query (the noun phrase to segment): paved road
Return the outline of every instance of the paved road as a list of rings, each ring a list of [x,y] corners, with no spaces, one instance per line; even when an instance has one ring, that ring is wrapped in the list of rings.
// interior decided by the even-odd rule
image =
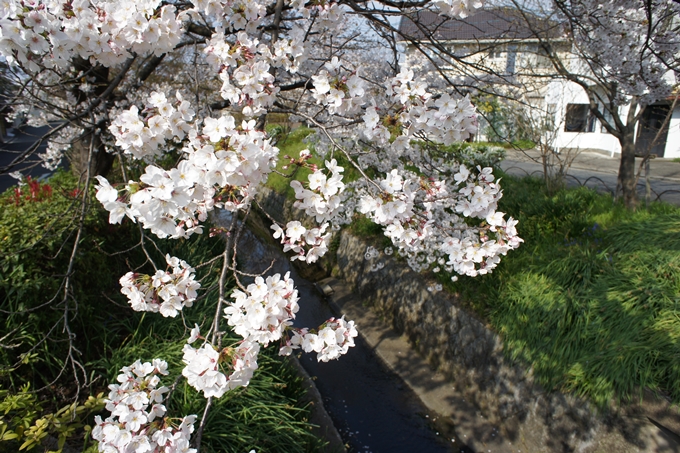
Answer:
[[[613,158],[598,153],[588,152],[579,156],[567,173],[567,182],[569,186],[585,185],[599,191],[612,193],[616,190],[618,166],[618,156]],[[659,159],[652,162],[650,174],[650,184],[652,191],[652,200],[659,199],[666,202],[680,205],[680,162],[675,162],[671,160]],[[527,156],[516,152],[510,152],[507,158],[501,164],[501,168],[510,174],[521,176],[530,175],[542,177],[543,172],[542,165],[532,160],[532,155]],[[641,178],[638,188],[639,199],[644,200],[645,194],[645,187],[644,178]]]
[[[32,145],[49,130],[49,126],[44,126],[39,128],[29,127],[25,127],[20,130],[12,131],[15,136],[5,137],[4,143],[0,143],[0,170],[9,165],[24,151]],[[34,152],[34,155],[14,167],[9,171],[21,171],[25,176],[29,175],[35,178],[52,173],[40,166],[40,160]],[[0,194],[18,182],[5,172],[0,175]],[[46,143],[42,143],[36,152],[43,153],[46,148]]]

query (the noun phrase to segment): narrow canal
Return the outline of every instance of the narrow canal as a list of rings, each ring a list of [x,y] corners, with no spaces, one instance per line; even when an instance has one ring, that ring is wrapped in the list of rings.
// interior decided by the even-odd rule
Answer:
[[[412,390],[376,356],[370,347],[359,337],[356,342],[356,346],[340,359],[326,363],[318,362],[315,354],[303,354],[300,362],[314,381],[323,399],[324,405],[349,452],[376,453],[388,452],[392,453],[411,452],[437,453],[442,452],[472,452],[450,433],[439,432],[430,422],[433,418]],[[295,324],[299,326],[315,327],[330,317],[339,315],[332,312],[328,304],[315,288],[313,283],[300,278],[284,255],[272,246],[264,244],[254,235],[248,231],[240,243],[239,262],[245,272],[260,273],[275,261],[268,274],[291,272],[300,296],[300,308]]]

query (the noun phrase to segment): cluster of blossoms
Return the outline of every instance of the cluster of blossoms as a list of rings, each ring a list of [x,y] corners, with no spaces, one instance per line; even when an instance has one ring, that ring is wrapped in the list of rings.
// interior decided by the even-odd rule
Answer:
[[[366,191],[361,200],[359,210],[375,222],[385,226],[385,234],[408,260],[410,266],[419,271],[442,265],[446,271],[472,276],[488,273],[499,263],[500,256],[517,247],[522,241],[517,235],[515,227],[517,222],[511,218],[506,221],[503,213],[496,211],[497,202],[502,194],[490,168],[478,168],[478,173],[473,173],[461,164],[449,180],[438,180],[428,179],[407,171],[392,170],[380,183],[382,191],[373,196]],[[467,217],[476,217],[485,220],[485,225],[475,228],[469,226],[455,212]]]
[[[328,2],[316,4],[309,7],[305,4],[304,0],[294,0],[293,4],[297,7],[302,16],[308,19],[313,15],[319,24],[319,28],[333,32],[337,32],[341,30],[344,24],[345,10],[339,3],[334,3]]]
[[[166,171],[154,165],[148,165],[139,182],[129,182],[121,193],[110,185],[105,178],[98,176],[97,198],[110,213],[109,222],[117,223],[126,215],[161,237],[187,237],[202,230],[200,223],[206,220],[209,211],[217,207],[234,210],[244,207],[251,201],[257,187],[267,176],[275,164],[278,150],[272,146],[265,133],[254,129],[255,121],[243,122],[238,129],[232,116],[224,115],[219,118],[206,118],[201,135],[191,128],[184,148],[185,158],[173,169]],[[122,130],[129,130],[128,123],[140,120],[133,115],[125,115],[126,121],[117,121],[117,126]]]
[[[386,92],[392,102],[400,107],[397,111],[381,114],[376,106],[368,107],[363,117],[363,131],[366,138],[380,145],[389,146],[398,155],[410,147],[410,141],[415,138],[424,138],[447,145],[468,139],[477,132],[477,118],[475,109],[468,97],[456,99],[445,93],[436,99],[427,90],[427,84],[421,80],[414,80],[414,72],[403,65],[399,74],[386,82]]]
[[[222,16],[228,19],[228,27],[232,30],[237,30],[246,29],[250,32],[255,32],[266,12],[265,5],[252,0],[239,1],[229,0],[195,0],[192,2],[195,6],[197,11],[210,15]]]
[[[268,47],[264,45],[260,47],[257,39],[249,37],[247,33],[240,32],[235,43],[228,43],[223,33],[214,34],[206,51],[209,60],[219,72],[219,77],[223,84],[220,91],[223,98],[236,105],[244,105],[248,116],[258,114],[273,103],[278,90],[273,84],[274,78],[270,72],[271,65],[269,59],[259,55],[259,59],[255,57],[261,49],[267,55]]]
[[[40,159],[43,161],[42,166],[48,170],[55,171],[59,166],[62,160],[65,151],[71,147],[73,142],[77,139],[81,131],[78,127],[69,127],[67,126],[59,132],[56,136],[49,140],[45,152],[39,155]]]
[[[348,352],[349,347],[355,346],[354,339],[358,334],[353,321],[344,321],[344,315],[341,319],[331,318],[324,323],[319,329],[317,333],[312,332],[307,329],[294,329],[292,338],[280,349],[280,355],[290,355],[294,349],[301,349],[305,352],[316,352],[318,361],[327,362],[338,358],[342,355]]]
[[[223,311],[229,324],[234,327],[234,331],[248,341],[253,341],[266,345],[270,342],[282,339],[287,330],[292,331],[292,338],[286,338],[285,344],[280,351],[280,355],[289,355],[293,349],[301,348],[306,352],[316,352],[319,361],[326,361],[337,358],[348,351],[348,348],[354,346],[353,338],[358,336],[353,321],[331,318],[319,327],[317,334],[307,329],[297,329],[292,327],[292,322],[299,308],[298,301],[298,294],[288,273],[281,278],[280,274],[265,278],[259,277],[246,288],[246,292],[236,290],[231,294],[235,301]]]
[[[291,257],[291,261],[298,260],[309,263],[314,263],[327,252],[330,239],[330,233],[326,233],[329,223],[325,223],[319,227],[307,229],[298,221],[291,221],[286,224],[286,229],[281,228],[278,224],[273,224],[270,228],[274,230],[273,236],[276,240],[280,238],[283,245],[283,252],[291,251],[296,254]]]
[[[437,0],[433,3],[439,10],[441,14],[450,17],[456,17],[465,18],[472,12],[477,9],[482,8],[483,4],[480,0],[465,0],[461,1],[445,0]]]
[[[233,302],[223,310],[229,325],[234,326],[234,332],[244,338],[266,345],[271,342],[281,339],[286,328],[292,324],[292,320],[299,309],[298,300],[298,293],[290,276],[287,272],[282,279],[279,273],[266,278],[257,277],[254,282],[247,287],[245,292],[235,289],[232,294]]]
[[[400,221],[407,221],[414,216],[414,205],[416,192],[409,183],[405,184],[403,179],[396,168],[386,175],[386,177],[380,183],[383,190],[378,197],[373,197],[367,194],[362,197],[360,208],[360,213],[369,215],[376,223],[389,225],[393,220]],[[416,233],[399,236],[398,241],[408,243],[412,241],[408,238]],[[440,185],[433,184],[432,190],[442,189]],[[391,237],[398,237],[390,232]]]
[[[194,428],[195,415],[190,415],[180,419],[165,418],[166,408],[163,404],[164,396],[169,390],[166,386],[159,387],[160,381],[159,375],[168,375],[167,362],[155,358],[151,363],[137,361],[130,366],[122,368],[121,373],[117,378],[118,384],[109,385],[110,392],[105,407],[112,415],[103,421],[100,416],[95,416],[96,426],[92,431],[92,438],[99,441],[99,451],[107,453],[147,452],[170,453],[180,452],[187,453],[195,453],[196,449],[190,448],[189,440]]]
[[[330,177],[317,167],[308,177],[308,189],[305,189],[300,181],[294,180],[289,183],[295,192],[296,201],[294,205],[321,224],[319,227],[306,229],[299,221],[289,221],[284,229],[276,223],[270,227],[274,230],[273,237],[282,241],[284,252],[292,251],[296,254],[290,259],[304,261],[308,263],[314,263],[327,252],[331,233],[325,233],[329,226],[329,221],[333,221],[341,208],[341,195],[345,188],[342,178],[343,167],[338,166],[335,158],[325,162],[326,169],[331,173]],[[300,152],[300,162],[306,159],[311,155],[307,149]]]
[[[321,169],[315,168],[314,172],[308,176],[308,189],[305,189],[299,181],[295,180],[291,181],[290,186],[294,189],[296,201],[294,206],[305,211],[306,215],[315,218],[316,222],[324,222],[332,220],[341,207],[341,195],[345,188],[342,178],[343,168],[338,165],[336,159],[331,159],[331,161],[325,161],[325,167],[330,173],[330,177],[325,174]],[[300,152],[301,158],[311,155],[307,149]]]
[[[116,141],[116,146],[120,147],[124,152],[130,154],[137,159],[161,154],[163,145],[169,140],[174,139],[180,142],[191,128],[187,122],[193,120],[195,113],[188,101],[184,100],[178,90],[176,94],[176,101],[174,106],[163,93],[153,92],[149,95],[149,106],[144,110],[145,117],[140,119],[138,107],[134,106],[118,115],[109,127]]]
[[[219,352],[211,343],[205,342],[201,348],[195,348],[188,344],[183,347],[183,360],[186,366],[183,368],[182,375],[187,378],[187,382],[198,391],[202,391],[205,397],[221,397],[226,392],[242,386],[247,386],[252,378],[254,371],[258,368],[257,357],[259,350],[259,344],[245,339],[236,348],[224,348]],[[191,342],[198,336],[197,327],[192,333]],[[225,368],[230,370],[229,377],[221,371]]]
[[[298,293],[288,273],[282,277],[278,274],[265,278],[259,277],[243,291],[234,290],[232,294],[233,302],[223,310],[228,323],[234,328],[234,332],[244,338],[234,347],[217,348],[206,340],[199,349],[190,345],[200,338],[199,326],[192,329],[188,344],[183,348],[185,366],[182,372],[190,385],[203,393],[205,397],[221,397],[225,392],[249,384],[254,372],[258,368],[257,358],[261,345],[266,346],[270,343],[284,339],[286,345],[279,350],[282,355],[289,355],[293,349],[301,348],[307,352],[315,351],[320,362],[337,358],[355,344],[353,338],[358,335],[353,322],[331,318],[320,327],[318,334],[312,333],[307,329],[296,329],[291,326],[299,307],[298,302]],[[287,337],[287,330],[292,331],[292,338]]]
[[[617,101],[621,104],[629,103],[631,96],[636,96],[641,105],[650,105],[662,99],[666,99],[673,93],[677,78],[673,76],[672,66],[677,67],[680,38],[676,27],[665,25],[671,23],[680,16],[680,4],[674,1],[656,2],[654,7],[648,9],[631,0],[606,1],[576,0],[568,4],[568,9],[558,3],[558,10],[579,45],[574,47],[589,64],[582,70],[587,74],[592,73],[598,79],[617,84],[619,95]]]
[[[134,54],[152,53],[159,55],[172,50],[180,41],[182,24],[176,13],[175,7],[171,5],[161,6],[161,0],[148,0],[140,1],[124,0],[115,2],[80,0],[66,2],[44,1],[5,0],[0,11],[0,53],[9,63],[18,62],[28,72],[38,72],[40,68],[36,61],[49,68],[69,68],[73,56],[96,61],[107,67],[121,63]]]
[[[127,296],[133,310],[159,313],[165,317],[174,317],[185,307],[191,307],[197,296],[197,291],[200,287],[200,283],[194,280],[194,269],[184,261],[166,254],[167,265],[172,268],[172,272],[158,270],[153,276],[149,275],[130,272],[121,277],[120,281],[122,293]]]
[[[325,106],[330,114],[350,115],[359,112],[362,105],[364,105],[365,83],[359,76],[357,72],[345,74],[338,58],[334,56],[331,61],[325,63],[324,68],[319,74],[312,77],[314,84],[313,95],[317,102]]]

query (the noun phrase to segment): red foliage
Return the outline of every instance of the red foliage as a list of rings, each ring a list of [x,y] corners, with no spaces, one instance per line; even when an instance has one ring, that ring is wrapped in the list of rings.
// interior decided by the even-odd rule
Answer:
[[[12,200],[17,206],[25,202],[39,202],[47,200],[51,198],[53,191],[52,187],[48,184],[41,184],[40,181],[33,179],[27,175],[25,184],[14,189],[14,193]]]

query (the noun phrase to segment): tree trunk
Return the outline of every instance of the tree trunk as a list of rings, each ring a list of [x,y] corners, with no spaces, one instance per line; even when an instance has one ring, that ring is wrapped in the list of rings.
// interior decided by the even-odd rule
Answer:
[[[95,134],[93,138],[92,129],[87,129],[81,137],[73,142],[70,153],[68,155],[72,171],[79,177],[85,173],[87,169],[87,163],[89,159],[90,149],[93,153],[90,170],[92,175],[101,175],[106,176],[112,168],[115,156],[107,152],[101,140],[99,135]],[[94,138],[94,143],[90,142]]]
[[[636,181],[635,154],[634,125],[626,125],[623,133],[619,140],[622,148],[618,177],[618,185],[621,190],[622,198],[626,208],[633,210],[636,208],[637,200]]]
[[[101,175],[106,176],[111,169],[115,159],[114,155],[107,153],[98,133],[106,126],[102,121],[94,125],[82,124],[83,130],[81,137],[74,141],[69,156],[72,171],[79,176],[86,172],[90,152],[93,152],[90,171],[94,175]],[[76,69],[94,78],[94,90],[91,95],[99,96],[104,93],[109,83],[109,69],[99,65],[93,67],[89,61],[78,57],[73,60]],[[78,103],[87,101],[87,94],[82,92],[78,87],[74,85],[72,92]]]

